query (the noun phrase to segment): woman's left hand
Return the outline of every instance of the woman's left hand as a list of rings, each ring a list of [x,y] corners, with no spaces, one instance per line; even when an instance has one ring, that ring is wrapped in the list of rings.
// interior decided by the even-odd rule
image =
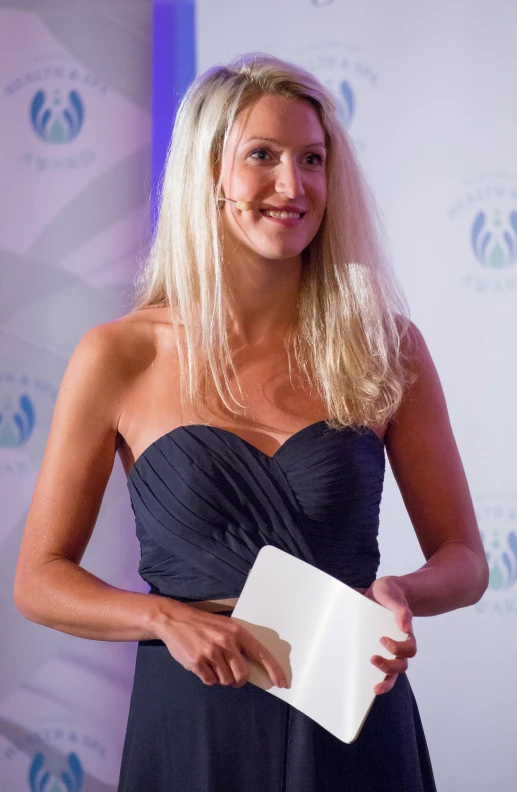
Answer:
[[[417,651],[416,642],[412,629],[412,614],[402,589],[394,576],[387,576],[375,580],[368,590],[362,590],[365,596],[390,610],[394,613],[398,627],[410,636],[405,641],[397,642],[387,637],[382,637],[381,642],[385,648],[395,656],[393,659],[387,659],[379,655],[374,655],[371,659],[372,663],[387,674],[386,679],[374,687],[374,694],[380,695],[392,689],[399,674],[405,673],[408,667],[408,658],[414,657]]]

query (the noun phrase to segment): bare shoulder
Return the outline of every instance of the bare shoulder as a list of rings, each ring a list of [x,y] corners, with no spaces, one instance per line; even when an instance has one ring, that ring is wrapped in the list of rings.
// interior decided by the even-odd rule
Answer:
[[[43,463],[43,470],[56,454],[60,458],[64,453],[65,447],[74,448],[81,437],[81,452],[92,443],[92,453],[104,445],[108,456],[107,448],[115,445],[118,424],[126,396],[137,373],[139,367],[146,365],[146,358],[152,358],[152,334],[144,322],[138,317],[129,314],[118,319],[93,326],[79,340],[69,360],[60,385]]]
[[[97,333],[105,338],[106,344],[111,345],[117,353],[124,353],[124,359],[127,363],[126,355],[129,355],[129,359],[139,357],[138,353],[146,347],[155,345],[162,326],[170,327],[170,323],[166,309],[159,307],[150,306],[132,311],[112,321],[93,327],[90,332]],[[133,347],[137,343],[137,350]]]
[[[122,354],[122,358],[130,376],[139,374],[146,370],[163,351],[171,350],[176,348],[176,338],[175,329],[171,323],[168,308],[160,306],[149,306],[128,313],[110,323],[110,327],[106,332],[112,334],[112,342],[116,348],[118,354]]]
[[[15,598],[19,608],[31,611],[32,605],[28,601],[33,571],[53,558],[64,558],[80,563],[94,527],[115,459],[121,416],[126,415],[127,401],[141,372],[150,368],[156,356],[157,342],[163,322],[158,311],[142,310],[93,327],[81,337],[70,358],[60,385],[46,446],[27,517],[16,575]]]
[[[93,374],[92,366],[103,374],[103,386],[119,395],[119,408],[123,408],[123,394],[128,393],[135,381],[153,362],[165,334],[170,335],[172,329],[164,308],[149,307],[130,312],[114,320],[92,327],[81,339],[74,353],[89,370]]]
[[[92,327],[80,338],[69,360],[60,385],[45,449],[30,505],[17,569],[15,593],[18,602],[23,604],[26,592],[30,590],[32,571],[52,558],[64,557],[79,563],[93,530],[105,489],[113,467],[116,449],[117,426],[125,396],[125,391],[132,379],[139,351],[146,348],[144,326],[130,316]]]
[[[93,326],[80,338],[69,360],[60,388],[60,392],[77,391],[76,398],[81,400],[83,393],[85,398],[100,399],[106,415],[106,407],[113,423],[116,427],[117,406],[121,391],[131,378],[133,369],[138,356],[135,345],[140,346],[139,338],[142,334],[138,332],[138,324],[123,318]]]
[[[60,386],[47,447],[47,457],[52,455],[52,450],[81,436],[87,445],[97,439],[97,453],[101,444],[116,449],[119,443],[118,429],[127,401],[140,374],[151,365],[156,354],[157,340],[158,314],[146,309],[127,314],[115,320],[93,326],[79,340],[70,358]]]
[[[179,365],[177,345],[177,330],[172,323],[168,306],[154,306],[140,309],[127,314],[116,321],[111,331],[114,335],[113,343],[123,367],[118,376],[120,398],[117,425],[116,445],[124,470],[128,473],[140,452],[152,442],[156,436],[163,434],[162,427],[181,423],[181,412],[179,406]]]
[[[439,375],[427,343],[422,333],[414,322],[409,322],[401,340],[401,350],[408,373],[408,384],[400,407],[394,420],[394,424],[399,424],[412,418],[420,423],[425,417],[426,422],[448,419],[444,394]]]

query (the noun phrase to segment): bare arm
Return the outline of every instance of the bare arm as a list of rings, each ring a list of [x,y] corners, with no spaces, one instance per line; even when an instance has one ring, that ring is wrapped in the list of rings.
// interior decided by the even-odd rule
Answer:
[[[30,506],[16,572],[14,594],[16,606],[26,618],[69,634],[97,640],[132,641],[158,638],[164,642],[174,658],[208,685],[220,683],[240,687],[246,683],[250,671],[244,653],[257,661],[278,687],[286,686],[285,673],[269,650],[235,620],[202,611],[170,598],[121,590],[106,583],[79,566],[92,533],[114,462],[117,429],[123,396],[130,375],[122,337],[128,331],[109,323],[89,330],[74,351],[61,384],[46,449]]]
[[[489,571],[466,478],[451,427],[440,380],[422,335],[413,324],[412,333],[414,341],[413,364],[417,379],[406,395],[388,431],[386,444],[389,460],[426,561],[422,567],[414,572],[396,578],[406,597],[410,609],[416,616],[435,615],[473,604],[479,600],[487,588]]]
[[[127,374],[119,329],[113,322],[90,329],[82,338],[71,357],[60,388],[44,456],[30,506],[16,572],[14,593],[16,606],[26,618],[64,632],[91,639],[128,641],[155,637],[154,624],[164,607],[170,608],[181,603],[163,602],[163,598],[116,589],[79,566],[92,533],[114,462],[118,419]]]

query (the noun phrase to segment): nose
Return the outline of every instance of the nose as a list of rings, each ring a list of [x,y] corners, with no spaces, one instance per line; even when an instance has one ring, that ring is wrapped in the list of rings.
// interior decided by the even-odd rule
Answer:
[[[303,181],[300,169],[294,158],[288,158],[279,165],[277,173],[276,186],[276,192],[286,194],[290,199],[294,199],[300,195],[304,195]]]

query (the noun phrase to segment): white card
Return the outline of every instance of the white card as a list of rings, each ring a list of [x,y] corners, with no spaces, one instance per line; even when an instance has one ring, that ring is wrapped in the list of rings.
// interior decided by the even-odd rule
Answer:
[[[385,673],[371,664],[371,657],[376,654],[392,660],[393,655],[379,643],[384,635],[401,642],[408,637],[396,624],[394,614],[332,576],[278,548],[268,545],[261,549],[249,574],[232,616],[272,653],[281,666],[290,685],[288,689],[274,687],[267,673],[258,663],[247,657],[250,669],[248,681],[295,707],[345,743],[352,743],[358,735],[375,698],[374,686],[385,679]]]

